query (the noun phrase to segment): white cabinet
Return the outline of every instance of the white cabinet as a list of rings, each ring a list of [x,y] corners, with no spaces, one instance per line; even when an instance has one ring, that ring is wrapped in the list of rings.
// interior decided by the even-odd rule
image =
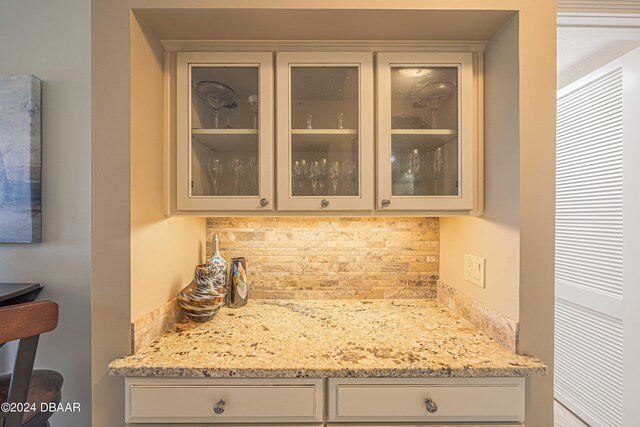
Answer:
[[[178,53],[176,79],[176,141],[176,206],[179,211],[271,211],[273,207],[273,65],[272,52],[214,53],[199,52],[195,53]]]
[[[178,52],[176,66],[176,134],[174,168],[175,190],[169,191],[175,213],[200,214],[244,215],[308,213],[316,215],[346,214],[364,215],[407,214],[478,214],[482,212],[481,79],[481,53],[457,52],[285,52]]]
[[[476,181],[476,157],[477,132],[474,128],[476,90],[474,86],[473,53],[396,53],[379,53],[377,57],[377,128],[378,147],[377,180],[377,208],[392,211],[472,211],[474,207],[474,195]]]
[[[285,52],[277,54],[277,155],[278,209],[284,211],[371,211],[373,204],[374,147],[373,54],[353,52],[330,53],[324,52]]]
[[[365,379],[260,379],[126,378],[126,421],[138,425],[186,424],[209,425],[242,423],[276,425],[294,425],[329,422],[344,425],[380,425],[387,424],[412,426],[416,423],[477,423],[507,423],[520,426],[524,419],[524,378],[443,378],[421,379],[401,378]]]

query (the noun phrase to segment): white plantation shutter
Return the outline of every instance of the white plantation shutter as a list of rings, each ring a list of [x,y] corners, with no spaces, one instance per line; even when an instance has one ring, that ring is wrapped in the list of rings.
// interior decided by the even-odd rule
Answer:
[[[563,92],[558,98],[557,113],[556,243],[555,356],[555,395],[558,400],[594,427],[622,427],[623,401],[623,206],[623,71],[621,62],[616,62],[579,81]]]

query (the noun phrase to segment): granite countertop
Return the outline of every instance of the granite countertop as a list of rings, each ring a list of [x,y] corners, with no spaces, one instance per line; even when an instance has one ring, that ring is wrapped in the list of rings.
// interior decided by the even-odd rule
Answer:
[[[351,377],[510,377],[546,375],[547,367],[534,357],[513,354],[479,331],[468,322],[435,300],[254,300],[241,309],[223,308],[212,321],[205,323],[180,323],[135,354],[115,360],[109,366],[110,375],[137,376],[236,378]]]

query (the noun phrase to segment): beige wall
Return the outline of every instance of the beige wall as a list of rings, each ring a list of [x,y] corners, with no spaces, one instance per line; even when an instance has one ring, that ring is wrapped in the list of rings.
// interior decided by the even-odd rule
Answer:
[[[107,376],[107,366],[113,359],[129,352],[131,345],[130,329],[131,309],[130,280],[130,112],[130,12],[127,8],[119,10],[115,17],[109,14],[108,2],[92,1],[91,51],[92,61],[91,88],[93,101],[91,105],[91,175],[92,179],[91,200],[91,309],[92,419],[92,426],[116,427],[124,425],[124,380]]]
[[[485,215],[480,218],[441,218],[441,255],[440,280],[497,311],[515,320],[519,320],[519,306],[513,302],[519,299],[519,214],[519,167],[518,18],[514,17],[490,42],[485,54]],[[464,253],[486,258],[486,285],[484,289],[464,280],[463,275]]]
[[[0,4],[0,73],[16,74],[21,73],[33,74],[42,79],[43,213],[43,242],[39,244],[0,244],[0,282],[40,282],[45,288],[40,297],[57,301],[60,307],[59,327],[55,330],[41,337],[35,367],[53,369],[62,373],[65,379],[62,395],[63,402],[80,402],[81,413],[55,414],[51,420],[52,426],[89,426],[91,422],[90,341],[90,184],[91,92],[90,69],[90,4],[83,0],[62,0],[54,2],[42,0],[2,0]]]
[[[123,419],[123,389],[121,380],[104,377],[103,373],[109,360],[127,349],[129,344],[131,235],[130,212],[130,155],[129,138],[131,103],[130,81],[131,59],[129,22],[131,8],[143,7],[236,8],[273,8],[300,7],[304,8],[367,9],[388,7],[391,3],[368,0],[352,0],[346,6],[343,0],[308,1],[302,6],[296,0],[252,0],[220,1],[194,0],[187,3],[175,0],[131,0],[125,1],[93,0],[93,70],[93,130],[92,252],[94,411],[94,426],[120,426]],[[519,9],[520,113],[520,176],[519,237],[520,269],[518,282],[520,297],[521,350],[538,355],[550,365],[553,359],[553,208],[555,101],[555,1],[541,2],[534,0],[460,0],[454,3],[447,0],[431,0],[426,7],[424,0],[399,0],[392,3],[395,9],[451,8],[460,9]],[[527,427],[546,427],[552,424],[552,379],[548,377],[527,382]]]
[[[549,365],[548,376],[529,379],[526,386],[526,426],[550,426],[553,422],[553,376],[554,286],[555,202],[555,113],[556,91],[556,1],[541,2],[527,1],[527,16],[520,15],[520,206],[520,281],[519,315],[520,325],[519,348],[522,353],[536,355]]]
[[[131,32],[131,191],[131,317],[132,321],[161,306],[173,298],[193,277],[193,267],[204,260],[205,218],[180,217],[166,218],[163,211],[164,196],[163,189],[164,145],[164,88],[163,47],[154,34],[138,23],[137,19],[133,18]]]
[[[497,34],[488,46],[485,61],[485,193],[486,214],[481,218],[442,218],[441,223],[441,280],[462,291],[486,305],[520,322],[519,348],[522,353],[537,355],[550,366],[550,376],[527,381],[527,426],[544,426],[552,424],[553,376],[553,293],[555,161],[555,11],[553,5],[523,11]],[[465,253],[486,257],[486,288],[482,289],[464,281],[462,275],[462,261]],[[515,43],[515,34],[519,32],[521,41]]]

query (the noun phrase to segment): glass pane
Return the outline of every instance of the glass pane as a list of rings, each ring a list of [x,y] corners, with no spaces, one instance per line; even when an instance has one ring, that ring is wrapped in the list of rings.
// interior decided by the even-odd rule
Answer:
[[[359,184],[358,91],[358,81],[359,75],[357,67],[292,67],[291,72],[291,145],[292,158],[291,171],[291,195],[296,196],[356,196],[360,194]]]
[[[392,67],[391,75],[392,179],[392,195],[397,196],[411,196],[458,195],[458,71],[457,67]]]
[[[192,109],[191,113],[192,135],[192,196],[258,196],[259,188],[258,89],[258,67],[223,67],[192,67]]]

